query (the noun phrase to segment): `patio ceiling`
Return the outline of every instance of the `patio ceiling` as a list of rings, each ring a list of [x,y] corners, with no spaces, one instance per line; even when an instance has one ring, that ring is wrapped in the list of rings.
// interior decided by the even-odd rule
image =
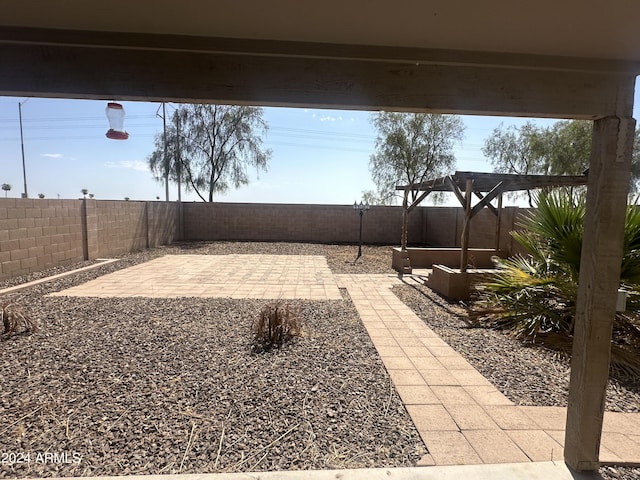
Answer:
[[[445,1],[328,0],[321,2],[249,1],[114,1],[103,3],[82,1],[23,0],[19,2],[5,2],[0,20],[0,91],[1,95],[232,103],[538,116],[594,119],[626,112],[635,77],[640,71],[639,3],[621,0],[608,3],[542,0],[528,6],[508,0],[460,3]]]
[[[572,1],[541,0],[526,3],[509,0],[496,0],[452,2],[448,0],[395,0],[326,0],[316,2],[247,0],[186,0],[178,3],[173,0],[112,0],[108,2],[88,2],[84,0],[22,0],[18,2],[3,2],[0,24],[8,26],[137,33],[342,44],[405,47],[484,52],[495,52],[640,61],[640,32],[637,27],[640,16],[640,3],[627,0],[613,0],[605,3],[594,0]]]

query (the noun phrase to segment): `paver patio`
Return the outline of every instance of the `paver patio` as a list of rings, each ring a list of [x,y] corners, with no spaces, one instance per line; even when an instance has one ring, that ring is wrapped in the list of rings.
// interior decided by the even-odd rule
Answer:
[[[105,297],[191,297],[289,299],[299,298],[317,300],[342,299],[342,297],[324,256],[272,255],[168,255],[103,276],[79,286],[54,294],[59,295]]]
[[[422,321],[390,289],[402,281],[396,276],[383,274],[332,274],[323,256],[247,255],[168,255],[143,264],[119,271],[55,294],[64,296],[127,297],[133,296],[166,297],[194,296],[199,297],[341,299],[339,288],[346,288],[396,388],[429,452],[420,462],[424,465],[450,465],[537,462],[562,460],[566,411],[563,407],[516,406]],[[640,465],[640,414],[612,413],[606,412],[600,457],[602,463]]]

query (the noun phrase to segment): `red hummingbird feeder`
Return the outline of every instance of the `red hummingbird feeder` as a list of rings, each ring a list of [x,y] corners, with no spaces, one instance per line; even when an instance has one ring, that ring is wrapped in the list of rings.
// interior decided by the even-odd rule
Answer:
[[[110,127],[106,134],[107,138],[115,140],[126,140],[129,138],[129,134],[124,129],[124,122],[125,112],[123,107],[120,103],[110,102],[107,104],[106,113]]]

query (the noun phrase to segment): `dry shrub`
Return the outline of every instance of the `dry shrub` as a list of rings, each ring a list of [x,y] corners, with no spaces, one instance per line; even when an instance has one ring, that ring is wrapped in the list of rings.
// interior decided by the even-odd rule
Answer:
[[[265,349],[282,346],[285,342],[296,336],[301,336],[300,317],[299,309],[292,307],[289,303],[278,301],[266,304],[261,310],[259,315],[254,321],[252,325],[252,330],[256,343],[260,345]]]
[[[10,303],[0,304],[0,318],[4,326],[3,334],[8,335],[18,333],[21,331],[31,333],[37,331],[36,323],[20,308]]]

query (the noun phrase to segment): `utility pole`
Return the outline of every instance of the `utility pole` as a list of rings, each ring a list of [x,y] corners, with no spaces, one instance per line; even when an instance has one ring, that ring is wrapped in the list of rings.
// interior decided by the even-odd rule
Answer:
[[[180,113],[179,111],[175,113],[176,121],[176,157],[176,163],[178,191],[178,202],[181,202],[181,185],[182,167],[182,163],[180,145],[180,137],[181,133],[180,126]]]
[[[167,145],[166,117],[166,111],[165,102],[162,102],[162,109],[163,113],[162,117],[163,121],[163,130],[164,152],[164,157],[165,179],[165,199],[168,203],[169,199],[169,166],[167,150],[168,150]]]
[[[21,143],[22,161],[23,173],[24,189],[23,198],[28,198],[27,184],[26,175],[26,169],[24,147],[23,129],[22,120],[22,113],[21,108],[23,103],[27,103],[28,99],[23,102],[18,102],[19,110],[19,119],[20,131]]]

